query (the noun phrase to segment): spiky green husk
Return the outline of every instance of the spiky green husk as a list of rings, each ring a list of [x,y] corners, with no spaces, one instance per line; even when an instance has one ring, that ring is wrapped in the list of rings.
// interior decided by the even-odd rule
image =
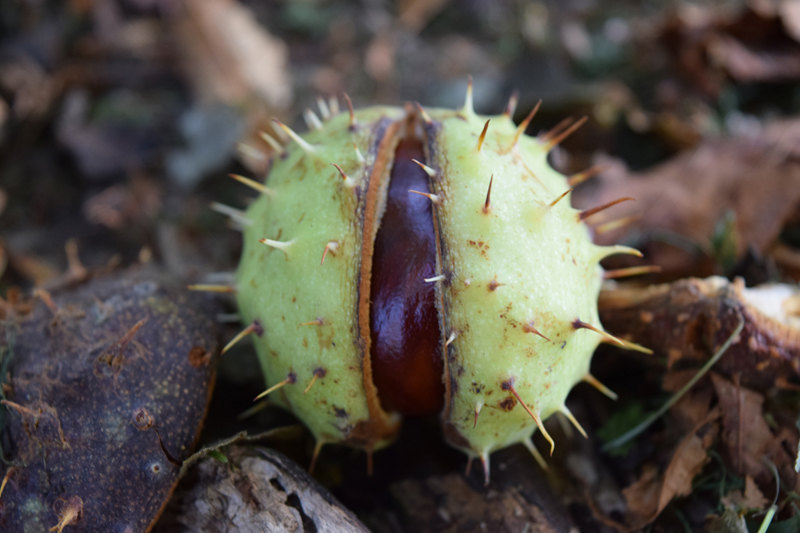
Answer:
[[[436,171],[430,190],[439,197],[434,210],[439,232],[440,254],[437,267],[446,279],[437,282],[443,341],[455,336],[446,349],[445,437],[471,456],[486,456],[493,450],[529,439],[537,424],[511,395],[509,384],[533,413],[544,419],[562,408],[570,389],[587,374],[592,353],[602,338],[594,332],[573,327],[576,319],[600,327],[596,303],[603,273],[597,262],[609,252],[592,244],[588,230],[567,198],[549,205],[569,188],[566,179],[547,165],[547,148],[534,138],[522,136],[515,142],[515,126],[507,116],[492,117],[482,149],[475,147],[486,120],[467,107],[461,111],[427,110],[432,122],[419,121],[425,133],[429,166]],[[368,187],[370,180],[385,180],[391,164],[374,168],[377,159],[393,156],[394,142],[384,137],[391,122],[399,125],[407,113],[403,109],[375,107],[356,112],[358,127],[353,129],[346,114],[337,115],[303,137],[313,148],[290,142],[286,157],[276,157],[267,182],[275,195],[263,195],[246,211],[251,224],[244,230],[244,250],[238,273],[238,301],[243,321],[259,321],[265,332],[254,340],[269,385],[294,377],[295,381],[272,394],[272,399],[295,413],[321,442],[346,442],[372,450],[389,442],[397,421],[370,403],[371,376],[366,375],[364,333],[358,322],[364,237],[373,238],[376,227],[369,222]],[[321,254],[328,242],[337,242],[336,254],[320,265]],[[490,210],[484,208],[490,177],[494,176]],[[290,244],[277,249],[258,242],[265,238]],[[303,391],[320,368],[325,374],[303,395]],[[345,180],[330,163],[338,163],[350,181]],[[363,430],[378,419],[381,431]],[[361,163],[353,147],[354,141],[367,161]],[[381,199],[372,213],[379,219]],[[385,183],[375,190],[385,196]]]

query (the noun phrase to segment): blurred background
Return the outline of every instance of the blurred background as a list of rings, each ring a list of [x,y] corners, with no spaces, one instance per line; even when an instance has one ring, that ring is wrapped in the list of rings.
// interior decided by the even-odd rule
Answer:
[[[743,277],[747,284],[800,279],[800,2],[787,0],[717,1],[599,0],[361,0],[3,0],[0,4],[0,296],[11,287],[46,287],[79,268],[100,269],[155,262],[187,282],[213,282],[236,268],[242,237],[208,206],[213,201],[244,208],[250,193],[227,177],[228,172],[264,179],[271,147],[260,138],[275,116],[302,133],[304,109],[318,107],[317,98],[336,98],[343,109],[345,92],[357,107],[418,102],[425,106],[457,107],[463,103],[468,75],[473,76],[475,111],[491,115],[501,114],[513,92],[518,91],[517,123],[542,99],[542,108],[527,132],[535,136],[570,118],[589,117],[589,122],[554,150],[550,163],[567,175],[595,167],[599,174],[576,189],[572,203],[585,208],[622,196],[636,197],[599,222],[598,240],[635,245],[663,272],[642,279],[641,284],[714,274]],[[363,469],[363,458],[347,450],[331,451],[318,475],[346,504],[360,513],[376,513],[390,496],[374,488],[405,476],[463,468],[462,459],[436,441],[423,464],[389,465],[409,458],[402,450],[375,459],[385,478],[342,485],[348,467]],[[251,348],[242,345],[222,360],[218,387],[204,435],[205,443],[244,428],[275,427],[288,416],[271,410],[243,423],[235,419],[263,387]],[[410,426],[434,434],[436,425],[418,421]],[[610,268],[640,264],[629,258],[604,265]],[[432,445],[414,432],[409,446]],[[592,515],[584,503],[572,516]],[[305,446],[298,460],[306,461],[310,450]],[[231,322],[228,339],[241,327]]]
[[[743,137],[790,153],[800,145],[797,122],[789,118],[800,110],[800,3],[779,0],[686,2],[573,0],[565,2],[498,0],[313,1],[153,0],[7,0],[0,5],[0,274],[0,284],[40,284],[67,266],[62,244],[75,238],[85,263],[96,266],[117,257],[125,264],[152,256],[180,276],[194,278],[236,266],[239,239],[207,205],[212,200],[241,206],[243,192],[225,177],[229,171],[262,177],[270,148],[257,133],[270,130],[273,116],[303,131],[302,110],[316,107],[316,98],[349,94],[356,106],[417,101],[424,105],[454,107],[462,103],[468,74],[473,76],[477,112],[499,115],[514,90],[520,93],[517,121],[541,98],[544,106],[527,133],[536,135],[568,117],[589,116],[589,122],[556,150],[552,163],[567,175],[599,163],[605,172],[578,190],[575,203],[587,205],[626,187],[639,202],[629,212],[645,213],[639,222],[608,239],[653,247],[651,260],[665,268],[664,277],[742,272],[759,262],[756,282],[777,274],[765,256],[797,276],[800,262],[790,245],[797,244],[797,173],[780,171],[768,214],[758,203],[759,214],[741,198],[744,187],[764,189],[770,174],[757,155],[739,162],[743,150],[714,145],[709,164],[692,172],[652,172],[659,164],[707,148],[707,141]],[[628,185],[639,177],[634,193]]]

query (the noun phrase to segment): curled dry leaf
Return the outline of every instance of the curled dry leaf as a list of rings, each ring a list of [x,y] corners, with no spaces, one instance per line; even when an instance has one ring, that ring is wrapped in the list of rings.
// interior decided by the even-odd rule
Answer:
[[[669,18],[661,31],[660,39],[672,55],[674,70],[707,94],[717,96],[724,86],[728,78],[743,82],[771,82],[798,78],[800,74],[800,38],[797,3],[792,1],[774,2],[745,2],[747,6],[732,13],[730,6],[686,4],[677,9],[676,16]]]
[[[141,270],[93,280],[72,291],[48,295],[48,306],[41,300],[26,314],[10,313],[0,325],[0,363],[3,399],[0,409],[0,426],[4,464],[0,466],[0,479],[7,476],[7,483],[0,499],[0,530],[63,531],[145,531],[157,516],[177,481],[180,462],[189,455],[202,425],[214,380],[216,365],[189,360],[199,349],[216,352],[215,304],[210,298],[176,289],[156,270]]]
[[[796,450],[798,438],[796,429],[785,427],[779,429],[774,433],[765,419],[763,410],[764,396],[753,391],[737,385],[718,375],[712,373],[711,378],[723,413],[722,422],[723,426],[722,439],[730,465],[737,474],[752,476],[765,487],[774,482],[773,475],[764,459],[771,461],[777,468],[784,486],[794,487],[797,481],[797,475],[794,469],[794,457],[789,455],[787,449]]]
[[[692,367],[700,366],[732,333],[742,317],[745,323],[739,342],[735,342],[714,367],[715,371],[729,376],[741,375],[742,384],[760,390],[767,390],[775,385],[793,380],[800,376],[800,317],[797,313],[800,290],[786,285],[770,285],[748,290],[739,278],[733,284],[720,276],[704,279],[693,278],[646,288],[622,289],[602,292],[599,302],[601,321],[610,332],[652,347],[658,356],[666,356],[670,370],[680,361]]]
[[[709,459],[707,452],[716,439],[718,431],[715,421],[720,415],[719,409],[714,409],[691,431],[683,439],[677,447],[667,468],[662,476],[658,476],[657,469],[651,466],[645,468],[641,477],[630,486],[622,490],[630,510],[628,519],[631,530],[636,530],[645,526],[653,521],[674,497],[686,496],[692,492],[692,481]]]
[[[256,21],[253,12],[234,0],[188,0],[184,2],[185,16],[178,21],[177,29],[184,58],[184,65],[193,81],[192,86],[202,99],[214,102],[221,101],[232,105],[245,104],[255,97],[272,109],[283,109],[291,103],[292,89],[287,69],[288,49],[281,40],[272,36]]]
[[[618,198],[628,196],[634,197],[636,202],[623,203],[597,217],[595,224],[637,215],[638,219],[627,228],[629,236],[649,243],[644,250],[649,260],[658,265],[670,276],[695,275],[699,272],[714,273],[697,263],[696,252],[686,251],[664,243],[665,238],[675,241],[673,234],[680,235],[685,245],[710,254],[712,237],[718,224],[728,212],[734,213],[733,227],[736,243],[735,258],[741,258],[750,245],[763,254],[777,238],[786,221],[795,213],[800,205],[800,160],[796,154],[800,145],[800,120],[770,123],[757,138],[738,137],[729,139],[708,141],[646,172],[632,174],[620,162],[606,161],[606,170],[592,186],[587,186],[575,200],[582,206],[601,205]],[[620,229],[599,235],[597,241],[603,244],[618,242],[623,236]]]
[[[183,65],[190,77],[192,87],[201,102],[208,104],[222,102],[241,111],[247,123],[239,155],[243,163],[256,173],[262,173],[267,167],[266,160],[260,152],[271,152],[270,147],[260,139],[259,131],[272,132],[271,118],[276,115],[280,116],[291,105],[293,90],[288,68],[288,48],[282,40],[273,36],[256,20],[253,12],[236,0],[184,0],[185,14],[177,22],[175,27],[183,59]]]
[[[755,482],[752,476],[748,475],[745,478],[745,489],[743,494],[741,490],[735,490],[728,492],[725,496],[721,498],[721,502],[726,508],[736,510],[745,509],[760,510],[765,508],[769,503]]]

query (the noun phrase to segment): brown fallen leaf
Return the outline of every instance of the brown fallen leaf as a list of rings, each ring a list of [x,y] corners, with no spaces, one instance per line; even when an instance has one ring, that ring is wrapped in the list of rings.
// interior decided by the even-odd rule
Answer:
[[[752,476],[748,475],[745,478],[745,489],[743,494],[741,490],[734,490],[729,492],[719,500],[728,508],[735,510],[743,509],[750,510],[760,510],[765,508],[769,502],[758,487]]]
[[[794,469],[794,457],[788,454],[784,445],[793,450],[797,449],[797,432],[784,427],[775,435],[764,418],[763,406],[764,397],[760,394],[735,384],[719,375],[712,373],[711,378],[723,413],[722,422],[723,427],[722,438],[730,464],[737,474],[752,476],[762,484],[774,483],[773,474],[763,459],[769,459],[778,469],[782,482],[791,487],[795,487],[797,475]]]
[[[291,81],[287,70],[288,49],[281,40],[269,34],[266,29],[257,22],[251,10],[234,0],[184,0],[185,16],[178,21],[176,26],[184,59],[184,65],[193,81],[193,87],[202,101],[222,101],[233,105],[246,103],[256,97],[272,109],[284,109],[291,103],[292,95]]]
[[[797,2],[768,2],[746,2],[744,6],[733,11],[730,3],[726,8],[719,5],[686,4],[677,9],[675,15],[667,19],[660,32],[660,40],[672,57],[674,71],[707,95],[716,97],[730,78],[740,81],[773,81],[795,79],[799,76],[800,43],[798,39],[797,7],[786,6]]]
[[[273,133],[271,117],[283,115],[292,102],[293,90],[288,67],[288,48],[282,40],[270,34],[256,19],[252,11],[236,0],[183,0],[184,15],[175,22],[175,31],[178,37],[183,66],[190,78],[192,87],[199,101],[205,104],[223,102],[241,111],[247,122],[247,132],[242,140],[246,147],[239,155],[244,163],[252,170],[262,172],[266,169],[266,162],[258,157],[258,152],[270,153],[271,148],[258,137],[261,130]]]
[[[699,367],[723,344],[743,318],[744,327],[738,339],[714,366],[714,371],[727,376],[740,375],[743,385],[759,390],[767,390],[774,386],[778,377],[790,382],[800,377],[800,317],[792,311],[800,293],[794,287],[777,284],[747,290],[740,278],[732,283],[721,277],[703,279],[692,278],[641,289],[625,288],[602,292],[599,302],[601,321],[611,333],[652,348],[658,356],[667,357],[669,369],[679,370]]]
[[[625,237],[635,238],[652,263],[661,266],[667,278],[715,273],[705,266],[713,252],[711,242],[720,221],[730,212],[734,215],[732,232],[735,242],[734,259],[740,259],[750,246],[762,254],[775,242],[786,220],[794,214],[800,204],[800,162],[795,153],[800,145],[800,120],[793,120],[768,124],[759,138],[739,137],[708,141],[644,173],[630,173],[622,163],[613,160],[599,161],[606,169],[593,184],[577,191],[576,204],[582,208],[590,208],[623,197],[633,197],[637,201],[623,203],[592,217],[589,221],[595,225],[636,215],[638,219],[624,229],[606,232],[596,237],[600,244],[618,243]]]
[[[645,468],[640,478],[621,492],[628,503],[629,510],[628,521],[631,531],[644,527],[655,519],[673,498],[689,495],[692,491],[692,480],[698,474],[709,459],[707,452],[716,439],[718,428],[714,422],[720,415],[719,409],[715,408],[679,443],[668,466],[662,476],[658,476],[656,468],[652,466]]]

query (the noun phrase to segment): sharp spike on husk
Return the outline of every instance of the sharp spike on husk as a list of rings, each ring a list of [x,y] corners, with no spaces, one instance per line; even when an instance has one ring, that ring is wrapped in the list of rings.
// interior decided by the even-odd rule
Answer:
[[[593,262],[598,262],[603,259],[612,255],[621,254],[633,255],[637,257],[643,257],[643,255],[640,251],[630,247],[622,245],[612,245],[614,246],[600,247],[600,251],[598,255],[593,258]]]
[[[237,420],[244,420],[251,417],[260,412],[272,404],[269,400],[262,400],[251,407],[242,412],[237,416]]]
[[[549,204],[548,205],[549,209],[553,207],[561,200],[566,196],[574,190],[571,188],[569,189],[563,193]]]
[[[12,467],[9,467],[2,481],[2,483],[0,483],[0,499],[6,486],[13,469]]]
[[[584,438],[588,438],[587,433],[568,408],[564,405],[562,405],[560,411],[575,427],[581,434]]]
[[[661,267],[656,265],[646,265],[644,266],[637,266],[605,271],[603,275],[604,279],[615,279],[651,273],[657,273],[662,271]]]
[[[466,92],[465,101],[460,113],[466,115],[474,115],[473,102],[473,82],[472,77],[470,74],[468,77],[467,88]]]
[[[268,158],[264,153],[257,149],[243,142],[237,143],[237,151],[247,157],[249,157],[258,161],[264,161]]]
[[[594,387],[603,394],[613,400],[618,400],[618,395],[610,389],[603,384],[592,375],[588,373],[581,379],[585,382],[589,384]]]
[[[479,137],[476,147],[476,152],[480,152],[485,140],[489,125],[490,121],[491,120],[487,120]]]
[[[283,242],[270,239],[263,238],[258,241],[268,246],[281,250],[288,257],[288,251],[291,246],[294,242],[294,240],[288,241]]]
[[[227,343],[223,349],[222,348],[221,354],[224,354],[232,348],[239,342],[248,335],[254,333],[260,336],[263,332],[263,329],[258,322],[253,322],[236,335],[231,341]]]
[[[450,335],[445,343],[445,347],[447,347],[454,342],[457,337],[457,334],[454,330]]]
[[[511,95],[504,111],[503,115],[513,121],[513,118],[515,113],[519,98],[519,92],[515,90]]]
[[[533,319],[525,325],[523,325],[523,331],[526,333],[532,333],[550,342],[550,339],[544,335],[539,331],[535,328]]]
[[[293,373],[289,373],[286,379],[270,387],[255,398],[254,401],[256,401],[287,385],[296,383],[296,375]]]
[[[304,389],[302,394],[305,395],[310,389],[316,381],[318,378],[318,376],[317,375],[313,375],[312,378],[306,388]]]
[[[646,354],[651,355],[653,354],[653,350],[645,347],[637,343],[621,339],[617,339],[622,341],[621,348]],[[609,341],[609,343],[616,344]],[[607,342],[606,340],[602,342]]]
[[[580,184],[589,179],[605,171],[607,167],[598,165],[596,165],[587,169],[572,175],[568,177],[567,181],[570,187],[575,187]]]
[[[470,456],[468,456],[464,474],[465,478],[469,477],[471,470],[472,464],[474,460],[474,457]]]
[[[549,152],[553,148],[560,143],[579,128],[589,119],[585,115],[566,130],[554,138],[549,140],[545,145],[545,150]]]
[[[309,130],[319,130],[323,129],[323,125],[318,116],[310,109],[306,108],[304,111],[303,115]]]
[[[639,214],[629,216],[607,222],[594,226],[594,231],[596,235],[601,235],[608,232],[623,228],[640,218]]]
[[[322,326],[324,323],[324,319],[320,317],[319,317],[312,321],[306,322],[305,322],[298,324],[301,326]]]
[[[510,379],[502,383],[501,388],[506,391],[511,393],[534,421],[544,437],[549,442],[551,447],[550,453],[551,457],[555,446],[552,438],[545,428],[539,415],[533,412],[525,403],[521,398],[513,386],[512,380]]]
[[[477,425],[478,417],[481,411],[484,404],[484,402],[482,401],[478,401],[475,406],[474,411],[474,419],[473,430]]]
[[[299,135],[290,128],[281,122],[276,119],[273,119],[273,122],[277,124],[280,128],[282,130],[307,154],[312,154],[316,152],[316,147],[312,145],[306,141]]]
[[[340,174],[343,180],[345,187],[350,188],[354,188],[357,184],[357,182],[351,178],[344,172],[340,166],[334,163],[330,164],[335,167]]]
[[[245,212],[227,205],[217,202],[213,202],[209,205],[211,209],[219,213],[227,216],[235,222],[243,226],[250,226],[253,222],[248,217],[247,219]]]
[[[355,142],[354,144],[353,142],[354,151],[355,149],[356,157],[357,159],[360,164],[364,164],[365,163],[365,159]]]
[[[302,394],[305,395],[311,388],[317,379],[324,378],[327,372],[322,368],[318,368],[314,370],[312,378],[307,386],[304,390]]]
[[[312,456],[308,471],[309,475],[313,474],[317,460],[320,454],[322,447],[327,443],[322,440],[317,440]]]
[[[553,128],[543,134],[539,137],[539,141],[543,143],[547,141],[552,138],[574,122],[574,117],[567,117],[554,126]]]
[[[430,124],[432,123],[432,119],[431,118],[422,106],[418,102],[414,102],[417,107],[420,115],[423,120],[426,124]]]
[[[274,196],[275,191],[256,181],[237,174],[229,174],[229,177],[243,184],[262,194],[265,194],[269,196]]]
[[[531,454],[539,465],[543,470],[547,471],[549,468],[545,460],[538,450],[535,446],[531,438],[530,437],[522,441],[523,444],[526,448]]]
[[[420,194],[418,195],[424,196],[428,198],[435,204],[439,204],[441,198],[437,195],[414,190],[408,190],[409,193]]]
[[[532,120],[538,111],[542,102],[540,99],[528,115],[519,125],[516,130],[513,138],[511,144],[508,149],[509,151],[515,147],[520,137],[525,131]]]
[[[280,156],[284,156],[287,152],[284,146],[277,141],[274,137],[265,132],[260,132],[260,135],[263,140],[268,143],[273,150]]]
[[[329,97],[328,105],[331,115],[334,116],[338,115],[340,112],[339,101],[337,96],[333,95]]]
[[[446,279],[446,277],[443,273],[438,275],[430,278],[424,278],[424,281],[428,283],[436,282],[441,281]]]
[[[596,333],[600,334],[603,338],[602,342],[616,345],[623,348],[648,354],[653,354],[652,350],[651,350],[636,343],[620,339],[601,329],[580,320],[579,318],[572,322],[573,329],[588,329]]]
[[[349,96],[347,93],[343,93],[343,97],[344,97],[348,107],[349,113],[349,130],[354,131],[358,126],[351,98]]]
[[[625,201],[635,201],[635,199],[631,197],[623,197],[599,206],[585,210],[581,211],[578,216],[578,219],[582,221],[591,216]]]
[[[317,96],[316,101],[323,119],[327,121],[331,118],[331,112],[325,100],[321,96]]]
[[[412,159],[412,161],[422,168],[426,173],[429,177],[434,178],[437,176],[437,172],[432,168],[422,163],[415,159]]]
[[[572,323],[572,327],[576,330],[581,329],[586,329],[594,332],[600,335],[611,343],[621,346],[623,346],[624,342],[616,337],[605,331],[599,328],[581,320],[576,318]]]
[[[236,286],[230,285],[208,284],[195,284],[187,286],[187,290],[197,291],[202,292],[225,293],[237,293],[238,291]]]
[[[488,486],[490,481],[490,463],[489,456],[487,452],[483,452],[480,456],[481,463],[484,471],[484,476],[485,480],[484,482],[484,486]]]
[[[274,133],[274,137],[283,145],[287,144],[291,141],[291,137],[287,135],[286,131],[282,128],[276,127],[277,118],[276,120],[273,116],[271,125]]]
[[[334,241],[329,241],[326,245],[322,255],[322,257],[320,265],[323,265],[326,257],[329,251],[331,255],[336,256],[339,246],[338,242]]]
[[[488,188],[484,206],[483,208],[483,212],[484,214],[488,214],[490,210],[491,204],[490,200],[493,181],[493,174],[492,174]]]

